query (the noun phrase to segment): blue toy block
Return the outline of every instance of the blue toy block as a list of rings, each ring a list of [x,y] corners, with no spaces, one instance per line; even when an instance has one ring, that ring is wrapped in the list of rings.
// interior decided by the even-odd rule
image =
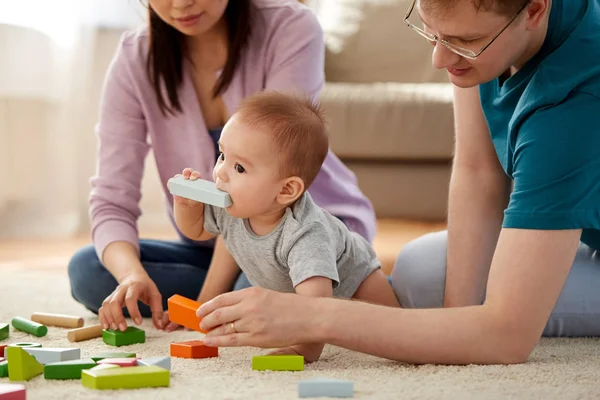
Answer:
[[[298,383],[298,396],[301,398],[324,397],[346,398],[353,397],[354,391],[353,382],[327,378],[312,378],[314,379],[303,380]]]
[[[232,203],[230,195],[225,192],[220,190],[216,187],[215,183],[204,179],[190,180],[185,179],[181,176],[169,179],[169,189],[171,194],[215,206],[224,208],[229,207]]]

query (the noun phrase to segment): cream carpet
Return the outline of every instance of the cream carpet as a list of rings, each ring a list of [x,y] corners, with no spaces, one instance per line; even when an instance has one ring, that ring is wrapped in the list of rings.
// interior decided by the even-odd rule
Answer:
[[[297,382],[304,378],[320,376],[351,380],[355,382],[355,398],[368,399],[585,399],[600,398],[600,341],[593,339],[543,339],[528,364],[513,366],[418,366],[406,365],[328,346],[321,360],[298,373],[280,372],[256,372],[251,370],[251,357],[264,351],[255,348],[221,349],[219,359],[199,360],[173,359],[170,388],[118,391],[95,391],[82,387],[80,381],[46,381],[41,375],[26,383],[29,400],[48,399],[217,399],[297,399]],[[15,316],[29,317],[35,311],[66,313],[84,316],[88,325],[97,322],[95,316],[76,303],[70,296],[68,282],[64,269],[35,267],[25,268],[21,264],[0,264],[0,322],[8,322]],[[20,341],[36,341],[47,347],[81,347],[82,358],[117,349],[106,345],[99,339],[73,344],[67,341],[65,328],[49,328],[48,336],[40,338],[14,331],[11,326],[11,337],[2,344]],[[146,321],[142,328],[146,330],[147,340],[145,344],[122,347],[118,350],[134,352],[143,357],[168,355],[170,343],[199,338],[199,333],[180,331],[168,334],[153,329]],[[1,378],[0,383],[6,383],[9,379]]]

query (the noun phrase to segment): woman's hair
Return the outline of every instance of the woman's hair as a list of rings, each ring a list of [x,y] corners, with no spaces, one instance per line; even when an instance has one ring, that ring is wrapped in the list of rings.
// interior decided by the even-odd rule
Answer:
[[[163,114],[181,112],[181,107],[177,90],[183,79],[183,61],[188,55],[183,34],[162,20],[149,5],[149,23],[150,41],[147,60],[147,72],[156,94],[159,106]],[[221,75],[213,89],[213,97],[219,96],[231,82],[243,51],[251,32],[251,0],[230,0],[226,8],[224,16],[228,30],[228,49],[227,60]],[[166,92],[167,100],[164,96],[163,88]]]
[[[532,0],[419,0],[422,8],[426,10],[430,10],[436,12],[444,12],[450,9],[459,1],[470,1],[478,10],[480,9],[488,11],[493,11],[512,17],[526,4]]]

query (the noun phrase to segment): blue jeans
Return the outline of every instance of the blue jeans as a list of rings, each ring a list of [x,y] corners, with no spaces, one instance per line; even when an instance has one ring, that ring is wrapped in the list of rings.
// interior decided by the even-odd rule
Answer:
[[[167,310],[167,299],[176,293],[189,298],[196,299],[201,289],[213,255],[213,249],[183,242],[174,242],[140,239],[141,262],[150,277],[156,284],[163,298],[163,308]],[[77,252],[72,258],[68,266],[68,270],[73,298],[96,314],[105,298],[112,293],[118,284],[114,277],[101,263],[97,256],[93,245],[88,245]],[[236,282],[235,289],[250,286],[243,273]],[[150,317],[151,313],[149,307],[139,301],[140,311],[143,317]],[[124,309],[126,317],[130,315]]]
[[[596,337],[600,335],[600,253],[581,243],[565,284],[543,332],[544,337]],[[446,270],[447,230],[425,235],[405,245],[398,257],[392,276],[394,290],[403,307],[408,308],[438,308],[443,306],[445,288]]]

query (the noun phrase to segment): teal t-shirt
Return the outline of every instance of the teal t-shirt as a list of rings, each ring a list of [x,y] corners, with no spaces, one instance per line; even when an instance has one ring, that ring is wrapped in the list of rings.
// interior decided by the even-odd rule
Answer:
[[[553,0],[547,37],[540,51],[520,70],[501,84],[499,78],[479,86],[481,103],[499,160],[506,174],[513,179],[514,185],[509,204],[504,215],[503,227],[510,228],[551,230],[572,229],[583,229],[581,241],[600,251],[600,0]]]

